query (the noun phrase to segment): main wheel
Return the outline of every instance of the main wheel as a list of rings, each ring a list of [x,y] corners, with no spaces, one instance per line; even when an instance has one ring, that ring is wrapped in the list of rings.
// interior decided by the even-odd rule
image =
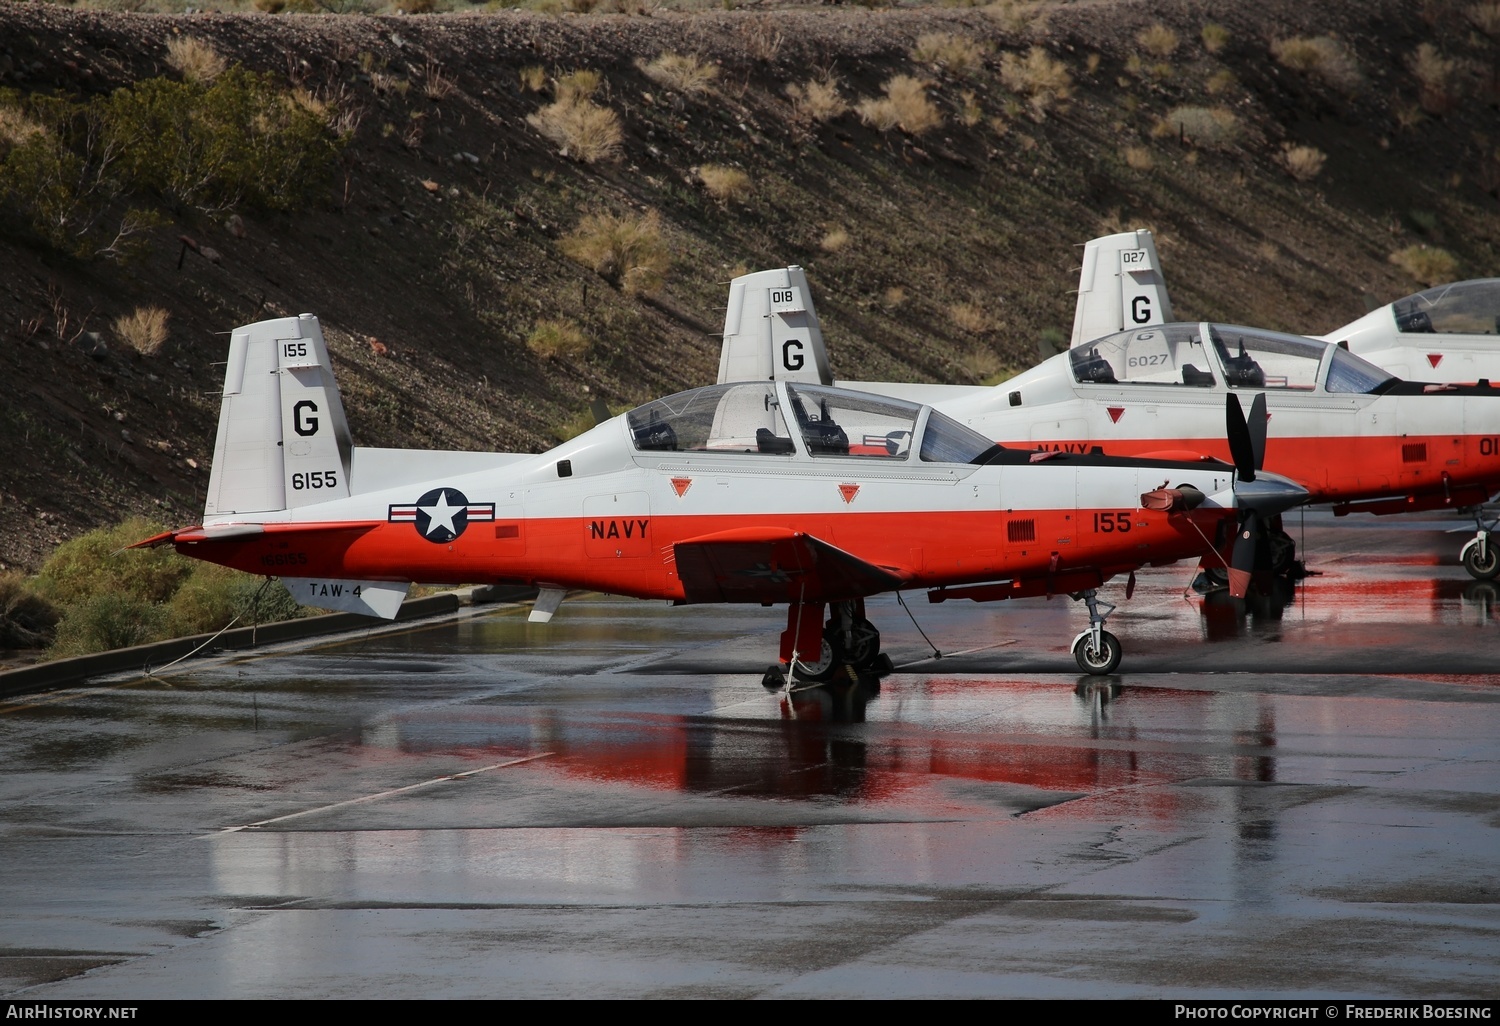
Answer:
[[[1094,675],[1104,675],[1112,673],[1118,666],[1122,657],[1122,646],[1116,637],[1108,631],[1100,631],[1101,646],[1096,649],[1089,634],[1084,636],[1075,644],[1074,653],[1079,668],[1086,673]]]
[[[792,673],[797,679],[813,682],[822,682],[830,680],[835,674],[842,662],[836,647],[825,637],[821,644],[819,655],[816,661],[801,657],[793,664]]]
[[[844,654],[845,660],[862,670],[867,670],[873,667],[880,654],[880,633],[869,620],[859,619],[853,625],[851,645]]]
[[[1466,550],[1463,555],[1463,565],[1470,576],[1478,580],[1490,580],[1500,574],[1500,545],[1492,539],[1482,548],[1476,544]]]

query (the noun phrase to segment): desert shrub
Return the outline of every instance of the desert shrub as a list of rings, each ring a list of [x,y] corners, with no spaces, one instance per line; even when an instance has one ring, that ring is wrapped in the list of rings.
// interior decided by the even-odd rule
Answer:
[[[659,215],[654,211],[637,218],[600,214],[586,216],[576,229],[559,243],[567,256],[629,293],[650,293],[660,288],[670,264],[670,256],[662,235]]]
[[[151,355],[157,352],[168,337],[169,312],[160,306],[137,307],[132,313],[117,318],[114,322],[115,333],[124,343],[143,355]]]
[[[33,648],[44,648],[52,642],[60,613],[52,604],[28,587],[22,575],[12,572],[0,575],[0,649]]]
[[[1419,244],[1391,253],[1388,260],[1423,285],[1433,286],[1457,280],[1459,263],[1452,253],[1440,248]]]
[[[842,115],[849,109],[849,105],[839,93],[839,79],[831,77],[813,79],[801,84],[791,83],[786,88],[786,93],[792,101],[797,115],[819,123],[826,122]]]
[[[981,69],[989,47],[984,42],[967,36],[945,32],[930,32],[920,35],[910,53],[913,60],[940,68],[958,76]]]
[[[951,305],[948,310],[950,321],[961,331],[978,334],[993,330],[994,321],[983,307],[977,304],[965,302]]]
[[[882,295],[882,304],[888,308],[894,309],[904,304],[907,298],[907,292],[903,286],[890,286],[885,289]]]
[[[1478,3],[1468,7],[1465,13],[1471,23],[1480,31],[1492,37],[1500,38],[1500,2],[1489,0],[1489,2]]]
[[[210,43],[195,37],[179,36],[169,40],[166,45],[166,63],[180,74],[185,81],[201,85],[208,85],[226,70],[227,64]]]
[[[1326,153],[1314,147],[1285,144],[1278,159],[1287,172],[1298,181],[1309,181],[1317,177],[1326,162]]]
[[[971,91],[962,91],[961,96],[961,106],[959,112],[959,119],[964,126],[972,128],[980,123],[984,117],[984,112],[975,93]]]
[[[1422,109],[1431,114],[1443,114],[1455,108],[1458,98],[1457,85],[1458,61],[1443,57],[1432,43],[1422,43],[1408,61],[1408,66],[1419,85],[1419,101]]]
[[[1012,53],[1002,55],[1000,73],[1003,84],[1012,91],[1029,97],[1033,115],[1037,120],[1041,120],[1050,106],[1069,98],[1072,93],[1072,78],[1064,63],[1051,57],[1045,49],[1039,46],[1032,46],[1024,58]]]
[[[1274,40],[1271,44],[1272,56],[1283,66],[1317,80],[1346,93],[1354,93],[1364,81],[1354,56],[1345,44],[1329,36],[1314,37],[1296,37]]]
[[[819,243],[819,248],[823,251],[830,254],[842,251],[848,244],[851,238],[847,230],[841,227],[834,227],[825,233]]]
[[[266,578],[196,560],[191,574],[173,595],[168,606],[168,627],[173,635],[189,635],[217,631],[233,623],[237,626],[275,622],[302,617],[310,611],[297,603],[286,588],[275,583],[267,584]]]
[[[554,102],[526,119],[538,132],[560,147],[563,154],[583,163],[592,164],[616,160],[620,156],[623,136],[618,117],[613,110],[599,106],[587,100],[571,99]]]
[[[1168,26],[1158,22],[1151,25],[1136,34],[1136,41],[1147,52],[1160,59],[1167,58],[1176,51],[1180,43],[1179,35]]]
[[[457,87],[455,80],[447,75],[441,65],[429,62],[423,68],[423,93],[427,98],[436,102],[445,99],[454,93]],[[409,9],[407,13],[420,13]]]
[[[984,8],[985,12],[998,23],[1004,31],[1017,34],[1032,32],[1040,32],[1045,29],[1048,17],[1048,12],[1041,3],[1034,0],[997,0]]]
[[[35,590],[48,600],[61,605],[74,605],[95,594],[122,593],[152,604],[167,601],[193,572],[194,561],[179,555],[168,546],[135,551],[126,547],[163,531],[161,525],[136,516],[116,526],[97,529],[61,544],[44,564],[34,581]]]
[[[779,54],[785,37],[771,18],[763,17],[748,22],[744,25],[741,32],[745,48],[751,57],[762,62],[771,62]]]
[[[1177,135],[1196,146],[1213,149],[1230,147],[1237,142],[1240,132],[1240,124],[1238,118],[1226,108],[1208,108],[1193,106],[1182,106],[1173,109],[1159,122],[1156,132],[1159,136]]]
[[[1150,150],[1144,146],[1127,146],[1121,152],[1122,158],[1130,169],[1141,171],[1151,171],[1154,166],[1154,160]]]
[[[25,143],[34,136],[44,133],[45,129],[18,107],[0,104],[0,152]]]
[[[1236,76],[1227,69],[1220,69],[1206,79],[1205,88],[1210,95],[1219,95],[1235,87],[1238,83]]]
[[[591,342],[575,322],[565,319],[538,321],[526,341],[527,348],[539,356],[546,358],[577,356],[586,353],[591,347]]]
[[[1211,54],[1217,54],[1228,44],[1230,37],[1230,31],[1221,24],[1209,22],[1204,25],[1200,34],[1202,42],[1206,51]]]
[[[67,608],[57,628],[53,653],[58,656],[72,656],[144,644],[170,637],[170,613],[167,608],[126,592],[110,591],[89,595]]]
[[[919,79],[904,75],[896,75],[882,86],[886,96],[880,99],[867,99],[860,102],[856,108],[864,124],[883,132],[899,127],[910,135],[920,135],[942,124],[942,115],[926,94],[926,84]]]
[[[733,201],[743,201],[751,191],[750,177],[742,170],[726,166],[709,164],[699,168],[698,177],[711,196],[721,204],[726,204]]]
[[[578,102],[591,100],[603,83],[603,77],[600,72],[590,69],[581,69],[563,75],[558,78],[556,96],[557,100],[565,102]]]
[[[118,172],[132,190],[152,190],[172,202],[214,212],[245,204],[272,210],[292,210],[304,206],[333,167],[338,149],[321,116],[301,106],[268,75],[258,75],[233,67],[206,86],[154,77],[95,101],[96,108],[83,112],[84,121],[98,124],[104,147],[118,156]]]
[[[269,14],[279,14],[286,10],[288,6],[287,0],[253,0],[253,7],[257,10]]]
[[[641,62],[637,65],[648,77],[662,86],[692,96],[709,92],[718,74],[718,68],[693,56],[666,52],[649,62]]]

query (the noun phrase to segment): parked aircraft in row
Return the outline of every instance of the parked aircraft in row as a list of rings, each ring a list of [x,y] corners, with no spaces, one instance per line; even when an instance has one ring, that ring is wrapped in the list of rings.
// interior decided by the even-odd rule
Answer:
[[[1461,389],[1437,389],[1434,385],[1475,386],[1481,396],[1500,383],[1500,279],[1480,279],[1439,286],[1399,299],[1321,337],[1326,342],[1353,353],[1396,377],[1421,379],[1425,392],[1457,392]],[[1171,305],[1150,231],[1138,230],[1095,239],[1086,244],[1071,343],[1076,348],[1115,332],[1172,322]],[[1473,577],[1487,580],[1500,574],[1500,547],[1492,548],[1489,539],[1496,526],[1483,505],[1494,492],[1494,484],[1486,477],[1480,479],[1481,496],[1473,489],[1450,489],[1451,475],[1440,492],[1419,486],[1397,502],[1356,503],[1336,502],[1336,514],[1365,511],[1380,513],[1439,508],[1472,512],[1477,533],[1460,551],[1461,562]],[[1464,431],[1477,437],[1480,458],[1500,450],[1500,418],[1487,401],[1466,403]],[[1432,440],[1423,436],[1423,422],[1405,418],[1397,426],[1401,438],[1403,471],[1410,455]],[[1281,465],[1280,453],[1272,452],[1273,465]]]
[[[411,582],[525,582],[541,588],[531,619],[548,621],[570,588],[681,602],[787,603],[787,624],[767,684],[781,685],[784,673],[821,681],[846,666],[877,673],[890,667],[863,600],[884,591],[925,590],[931,601],[1000,599],[1070,593],[1087,604],[1091,623],[1072,642],[1078,666],[1090,674],[1112,673],[1122,655],[1095,590],[1106,580],[1143,566],[1202,556],[1214,547],[1227,554],[1232,587],[1242,595],[1267,521],[1307,497],[1300,485],[1260,470],[1265,448],[1264,403],[1258,398],[1247,423],[1233,395],[1226,406],[1235,462],[1008,449],[927,405],[797,381],[725,382],[650,402],[540,455],[379,449],[353,447],[319,323],[307,315],[252,324],[233,331],[203,523],[141,542],[257,574],[277,575],[303,604],[393,617]]]
[[[1405,382],[1342,347],[1301,336],[1239,326],[1207,323],[1146,324],[1079,342],[1096,328],[1124,320],[1152,321],[1169,307],[1149,236],[1136,250],[1096,246],[1086,252],[1073,347],[997,386],[838,381],[841,386],[926,403],[1003,445],[1034,450],[1178,459],[1231,457],[1221,424],[1226,395],[1264,395],[1270,421],[1265,465],[1307,487],[1313,502],[1332,503],[1336,512],[1384,513],[1478,506],[1500,487],[1500,391],[1485,383],[1465,385]],[[720,361],[720,380],[755,378],[831,384],[835,382],[803,270],[792,267],[747,274],[732,282]],[[1500,553],[1469,546],[1464,562],[1475,576],[1494,573]],[[1277,561],[1286,566],[1294,552],[1290,537],[1271,524]]]

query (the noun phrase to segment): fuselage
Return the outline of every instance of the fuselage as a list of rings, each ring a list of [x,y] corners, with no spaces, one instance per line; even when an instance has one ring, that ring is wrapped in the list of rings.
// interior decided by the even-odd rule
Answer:
[[[1335,343],[1402,378],[1413,378],[1436,382],[1476,383],[1482,380],[1500,382],[1500,278],[1470,280],[1444,285],[1402,298],[1322,337],[1329,342]]]
[[[850,387],[920,399],[1003,444],[1034,449],[1144,456],[1201,454],[1228,460],[1223,414],[1226,392],[1266,395],[1269,416],[1265,468],[1302,483],[1315,502],[1348,503],[1426,495],[1434,504],[1460,506],[1481,502],[1500,487],[1500,388],[1432,385],[1395,380],[1336,347],[1298,337],[1222,325],[1176,324],[1120,333],[1057,356],[1002,384],[987,388],[842,383]]]
[[[675,560],[676,546],[734,532],[808,534],[919,589],[1063,573],[1082,567],[1097,568],[1102,576],[1204,554],[1232,511],[1233,467],[1215,463],[1175,464],[1065,454],[1034,463],[1031,452],[979,455],[989,440],[943,438],[925,409],[886,411],[871,403],[829,408],[830,390],[785,391],[787,387],[761,383],[703,388],[718,407],[699,417],[702,437],[692,439],[688,412],[675,422],[654,412],[613,419],[550,452],[485,469],[262,514],[209,517],[200,531],[178,533],[179,551],[243,570],[294,577],[442,582],[515,581],[681,601],[693,599]],[[1208,498],[1194,510],[1168,512],[1140,508],[1142,493],[1188,484]],[[774,561],[733,571],[778,582],[786,600],[797,600],[806,581]],[[822,410],[782,420],[781,408],[811,406],[816,398]]]

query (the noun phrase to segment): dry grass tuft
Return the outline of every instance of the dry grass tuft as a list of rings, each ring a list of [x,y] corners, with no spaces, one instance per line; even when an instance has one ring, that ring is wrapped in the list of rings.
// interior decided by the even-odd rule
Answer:
[[[1040,33],[1045,30],[1049,13],[1040,2],[1033,0],[997,0],[984,8],[984,12],[996,21],[1004,31],[1014,34]]]
[[[604,82],[600,72],[590,69],[582,69],[560,76],[557,81],[556,96],[557,101],[581,102],[592,99]]]
[[[1121,155],[1127,166],[1134,170],[1141,171],[1151,171],[1154,167],[1154,161],[1151,151],[1146,146],[1128,146],[1121,151]]]
[[[546,87],[546,76],[545,69],[540,65],[532,65],[521,68],[518,74],[520,84],[523,90],[535,93],[540,92]]]
[[[560,247],[567,256],[594,271],[629,294],[650,293],[660,288],[670,265],[670,255],[662,237],[660,217],[654,210],[640,218],[618,217],[606,214],[586,216],[576,229],[560,242]]]
[[[959,119],[965,127],[973,128],[984,120],[984,112],[975,93],[971,91],[964,91],[961,95],[962,104],[959,114]]]
[[[760,17],[745,24],[741,30],[746,50],[752,58],[762,62],[772,62],[779,54],[784,41],[783,33],[777,28],[774,19],[767,17]]]
[[[920,135],[942,124],[942,115],[926,94],[926,83],[912,76],[896,75],[882,86],[887,96],[882,99],[867,99],[860,102],[856,109],[865,124],[885,133],[896,127],[913,136]]]
[[[159,350],[168,337],[169,312],[163,307],[139,307],[130,314],[121,316],[115,320],[113,327],[121,341],[143,355],[153,355]]]
[[[819,248],[824,252],[832,254],[839,252],[846,248],[851,238],[847,230],[841,227],[834,227],[826,233],[820,241]]]
[[[1177,135],[1192,145],[1209,149],[1221,149],[1233,146],[1238,140],[1240,133],[1240,121],[1227,107],[1208,108],[1193,106],[1182,106],[1173,109],[1159,122],[1153,133],[1159,137]]]
[[[567,319],[539,320],[526,340],[527,347],[535,354],[546,359],[580,356],[588,352],[592,343],[575,322]]]
[[[1222,25],[1210,22],[1205,24],[1201,31],[1201,39],[1206,51],[1211,54],[1217,54],[1228,44],[1230,37],[1230,31]]]
[[[718,74],[718,68],[691,55],[682,55],[666,52],[649,62],[638,62],[638,66],[648,77],[662,86],[690,96],[694,96],[709,92]]]
[[[882,298],[882,304],[889,309],[895,309],[904,304],[907,298],[907,292],[903,286],[890,286],[883,291]]]
[[[1457,107],[1458,96],[1457,78],[1460,67],[1459,61],[1444,58],[1431,42],[1420,44],[1416,53],[1409,58],[1408,66],[1419,85],[1419,102],[1423,110],[1431,114],[1444,114]]]
[[[166,63],[180,74],[185,81],[203,85],[210,83],[226,70],[227,63],[208,42],[192,37],[183,36],[170,39],[166,46],[167,52]]]
[[[1168,26],[1158,22],[1140,31],[1135,37],[1138,44],[1147,52],[1159,59],[1164,59],[1172,55],[1181,43],[1177,33]]]
[[[19,108],[7,106],[0,106],[0,148],[7,148],[19,145],[36,135],[44,133],[45,129],[39,124],[33,121]]]
[[[454,93],[456,89],[456,81],[447,75],[440,64],[430,62],[424,66],[423,77],[423,92],[427,98],[436,102],[445,99]]]
[[[1235,75],[1227,69],[1220,69],[1208,78],[1205,84],[1205,88],[1210,95],[1221,95],[1238,85],[1238,81]]]
[[[1408,247],[1390,254],[1388,261],[1404,271],[1421,284],[1433,286],[1456,280],[1458,275],[1458,262],[1454,255],[1443,249],[1422,244]]]
[[[738,168],[710,164],[701,166],[698,170],[698,177],[710,195],[722,206],[734,201],[744,201],[751,191],[751,182],[748,174]]]
[[[1028,96],[1034,120],[1044,120],[1047,111],[1053,104],[1067,100],[1071,96],[1073,80],[1064,63],[1051,57],[1043,47],[1033,45],[1024,59],[1013,53],[1007,53],[1002,56],[1000,73],[1003,84],[1012,91]]]
[[[557,100],[526,119],[538,132],[559,146],[564,155],[587,164],[617,160],[621,152],[623,133],[616,112],[585,100]]]
[[[799,116],[818,123],[827,122],[848,112],[849,106],[839,92],[839,80],[834,76],[823,78],[813,79],[801,84],[791,83],[786,88],[786,93],[793,103],[794,109]]]
[[[1272,56],[1283,66],[1318,80],[1342,92],[1351,94],[1357,91],[1363,82],[1363,78],[1353,54],[1344,43],[1329,36],[1314,37],[1296,37],[1274,40],[1271,45]]]
[[[994,385],[1013,376],[1017,372],[994,353],[987,350],[974,353],[967,354],[958,362],[964,374],[977,384]]]
[[[910,53],[912,60],[943,69],[952,74],[964,75],[981,69],[989,48],[986,43],[968,36],[945,32],[930,32],[920,35]]]
[[[973,303],[955,303],[948,308],[949,317],[955,327],[962,331],[977,334],[982,334],[992,330],[995,326],[994,321],[983,307]]]
[[[1480,31],[1494,38],[1500,38],[1500,3],[1495,0],[1489,2],[1479,3],[1470,6],[1466,11],[1466,15],[1471,24]]]
[[[1310,181],[1318,176],[1326,161],[1326,154],[1317,148],[1309,146],[1301,146],[1288,143],[1284,145],[1278,159],[1285,170],[1295,179],[1303,182]]]

